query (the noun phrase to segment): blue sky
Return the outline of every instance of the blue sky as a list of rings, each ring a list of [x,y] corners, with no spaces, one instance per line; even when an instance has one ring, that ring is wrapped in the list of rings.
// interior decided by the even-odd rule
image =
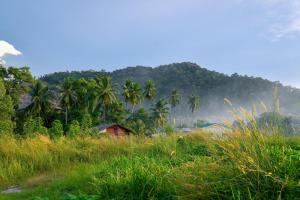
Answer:
[[[195,62],[204,67],[229,74],[237,73],[263,77],[273,80],[279,80],[285,84],[300,87],[300,0],[154,0],[28,0],[24,1],[16,0],[1,0],[0,25],[0,39],[4,45],[0,46],[0,59],[8,65],[14,65],[19,66],[28,65],[36,76],[57,71],[94,69],[98,70],[103,69],[110,71],[128,66],[142,65],[155,66],[176,62],[188,61]]]

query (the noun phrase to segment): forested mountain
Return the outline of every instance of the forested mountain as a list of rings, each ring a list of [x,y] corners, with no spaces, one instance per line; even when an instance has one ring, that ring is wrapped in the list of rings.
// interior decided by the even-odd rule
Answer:
[[[139,83],[143,86],[147,80],[152,79],[157,87],[158,97],[168,97],[172,89],[178,89],[181,93],[183,97],[180,104],[176,110],[177,115],[184,117],[188,116],[187,103],[186,99],[189,95],[194,94],[200,96],[201,102],[200,110],[195,115],[207,116],[210,118],[219,118],[224,116],[225,111],[229,109],[228,105],[224,105],[224,98],[229,99],[235,107],[242,106],[247,108],[251,108],[253,104],[257,105],[263,103],[267,105],[268,109],[272,109],[272,92],[275,85],[278,84],[281,108],[282,112],[289,115],[300,115],[300,90],[295,88],[283,86],[279,83],[269,81],[262,78],[243,76],[237,74],[227,75],[203,68],[193,63],[185,62],[183,63],[176,63],[168,65],[163,65],[154,68],[141,66],[129,67],[111,72],[99,71],[86,71],[58,72],[46,75],[39,79],[46,82],[51,86],[55,86],[61,83],[65,77],[84,78],[91,78],[103,74],[107,74],[112,76],[113,82],[117,84],[119,89],[121,89],[126,80],[130,79]]]

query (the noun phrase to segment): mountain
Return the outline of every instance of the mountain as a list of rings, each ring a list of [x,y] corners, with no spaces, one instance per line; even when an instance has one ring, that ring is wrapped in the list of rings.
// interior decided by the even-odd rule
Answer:
[[[199,95],[201,100],[201,108],[198,115],[205,116],[212,118],[219,118],[223,117],[228,109],[232,109],[228,105],[224,105],[224,98],[230,99],[234,107],[242,106],[249,109],[254,105],[258,105],[258,113],[262,102],[267,106],[269,110],[272,109],[272,92],[275,85],[278,85],[280,96],[281,110],[284,114],[293,115],[300,115],[300,90],[261,78],[257,77],[242,76],[237,74],[228,75],[203,68],[193,63],[186,62],[182,63],[177,63],[166,65],[162,65],[154,68],[141,66],[129,67],[111,72],[99,71],[87,71],[57,72],[52,74],[48,74],[40,78],[42,80],[53,86],[60,84],[66,76],[70,76],[76,78],[92,78],[98,75],[108,74],[112,76],[113,80],[118,86],[119,92],[127,79],[131,79],[143,85],[149,78],[155,82],[158,92],[158,97],[167,97],[172,89],[179,89],[183,96],[182,104],[174,111],[179,115],[187,117],[190,115],[186,101],[187,97],[192,94]]]

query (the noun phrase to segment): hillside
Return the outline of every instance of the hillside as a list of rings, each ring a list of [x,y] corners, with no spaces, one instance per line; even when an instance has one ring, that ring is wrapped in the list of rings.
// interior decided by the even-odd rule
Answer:
[[[198,115],[213,117],[223,117],[225,112],[229,107],[223,104],[224,98],[230,99],[234,106],[241,106],[251,108],[253,104],[261,104],[261,102],[267,105],[268,109],[271,109],[272,101],[272,93],[275,83],[262,78],[243,76],[236,74],[230,76],[203,68],[196,64],[186,62],[184,63],[176,63],[167,65],[163,65],[154,68],[141,66],[129,67],[111,72],[100,71],[62,72],[58,72],[41,77],[42,80],[53,86],[61,83],[64,77],[70,76],[76,78],[91,78],[105,73],[111,75],[114,81],[118,86],[120,91],[123,84],[127,79],[131,79],[143,85],[146,80],[151,79],[155,82],[158,92],[158,97],[164,97],[168,96],[171,90],[175,88],[181,91],[183,98],[182,103],[176,111],[178,115],[183,116],[190,115],[186,112],[187,108],[185,98],[191,94],[198,94],[201,98],[201,108]],[[291,115],[298,115],[300,112],[300,90],[279,84],[281,111],[286,114]]]

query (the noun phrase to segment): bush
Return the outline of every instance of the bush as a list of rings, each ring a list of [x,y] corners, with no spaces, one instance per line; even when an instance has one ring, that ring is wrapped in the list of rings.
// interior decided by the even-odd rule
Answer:
[[[63,130],[63,126],[61,122],[59,120],[55,120],[54,122],[53,120],[52,126],[49,130],[49,131],[51,138],[59,137],[63,136],[64,132]]]
[[[48,134],[48,130],[43,124],[43,119],[40,117],[39,117],[32,119],[33,118],[29,118],[24,124],[23,131],[24,134],[28,136],[32,136],[38,133],[44,134]]]
[[[73,120],[70,125],[69,127],[68,134],[69,136],[73,137],[79,134],[81,130],[81,128],[79,122],[77,120]]]
[[[257,119],[257,123],[260,129],[261,129],[267,132],[268,133],[278,132],[282,133],[286,135],[294,135],[295,130],[294,129],[292,124],[292,120],[291,118],[280,114],[281,113],[271,112],[267,112],[262,114],[261,114],[259,118]]]
[[[90,114],[86,113],[85,113],[82,118],[81,121],[81,130],[85,131],[84,132],[89,130],[92,126],[92,118]]]

